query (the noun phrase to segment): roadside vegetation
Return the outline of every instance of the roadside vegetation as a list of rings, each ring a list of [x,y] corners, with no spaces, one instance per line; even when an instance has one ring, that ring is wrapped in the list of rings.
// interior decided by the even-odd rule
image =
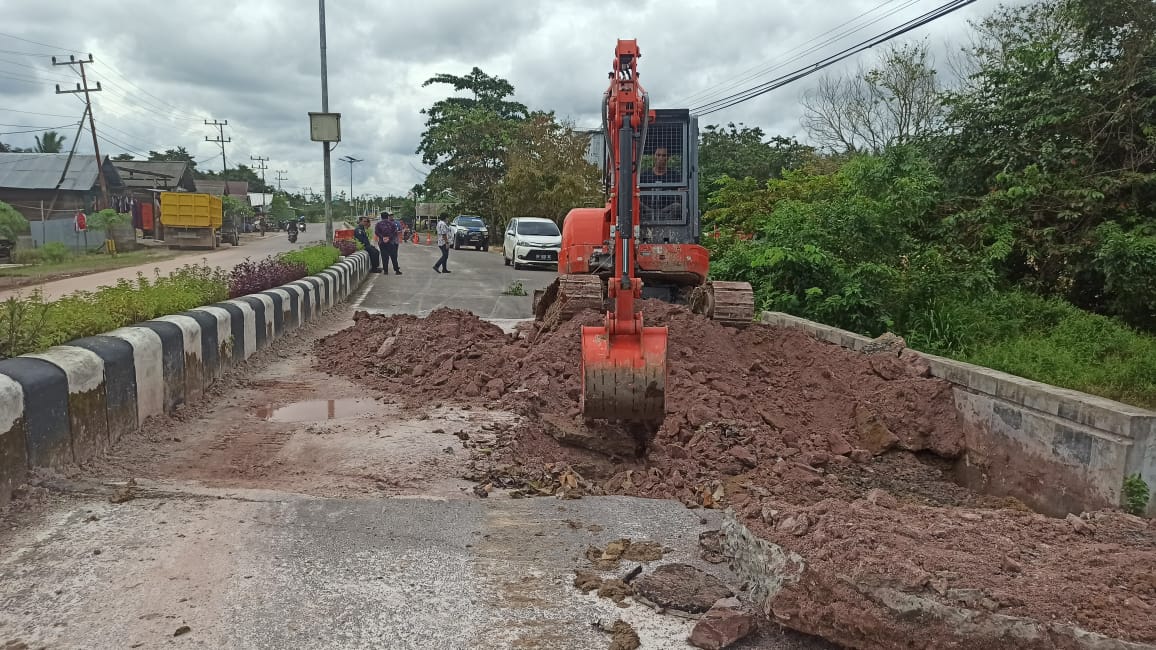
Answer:
[[[945,87],[924,46],[895,47],[855,76],[827,78],[805,98],[808,131],[819,148],[809,150],[740,126],[706,131],[702,148],[704,178],[712,171],[712,160],[724,153],[730,169],[704,188],[715,277],[751,281],[761,308],[782,311],[872,336],[889,330],[904,336],[910,346],[1052,384],[1156,408],[1156,162],[1156,33],[1156,16],[1146,1],[1050,0],[1016,8],[1001,8],[976,26],[978,45],[964,50],[954,65],[967,73],[957,84]]]
[[[0,304],[0,359],[36,352],[80,338],[96,335],[139,322],[224,300],[227,296],[226,276],[221,270],[203,264],[185,266],[165,276],[157,274],[151,279],[140,273],[135,281],[124,279],[114,285],[91,291],[81,291],[47,303],[37,290],[25,298],[9,298]]]

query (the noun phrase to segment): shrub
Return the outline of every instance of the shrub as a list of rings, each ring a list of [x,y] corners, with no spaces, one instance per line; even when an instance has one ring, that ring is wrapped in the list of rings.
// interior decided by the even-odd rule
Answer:
[[[341,256],[348,256],[353,254],[362,248],[359,244],[360,243],[353,240],[337,240],[332,244],[339,252]]]
[[[167,276],[157,275],[151,280],[138,273],[136,282],[123,279],[115,285],[92,291],[78,292],[52,302],[45,302],[38,290],[28,298],[10,298],[0,304],[0,357],[5,358],[39,351],[79,338],[95,335],[160,316],[179,312],[225,299],[228,293],[225,272],[205,265],[186,265]]]
[[[13,263],[20,264],[26,264],[33,265],[42,263],[43,259],[42,250],[33,248],[21,248],[13,251]]]
[[[228,282],[229,297],[233,298],[263,291],[300,279],[308,275],[305,263],[300,261],[290,261],[274,256],[270,256],[256,262],[248,258],[233,268],[229,275]]]
[[[1131,514],[1141,516],[1145,514],[1150,497],[1149,485],[1143,480],[1139,474],[1134,474],[1129,476],[1125,479],[1123,487],[1124,499],[1124,509]]]
[[[321,272],[338,261],[341,252],[332,246],[324,244],[319,244],[280,254],[280,258],[286,262],[292,264],[300,263],[304,264],[308,275],[312,275]]]
[[[28,235],[30,231],[30,225],[26,218],[14,208],[4,202],[0,202],[0,237],[15,241],[19,235]]]
[[[53,264],[58,264],[63,262],[69,258],[71,253],[67,246],[60,242],[48,242],[40,249],[42,258],[46,263]]]

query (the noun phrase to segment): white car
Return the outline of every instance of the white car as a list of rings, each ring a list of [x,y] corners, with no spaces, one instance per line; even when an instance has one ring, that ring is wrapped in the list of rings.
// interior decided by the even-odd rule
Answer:
[[[559,253],[562,241],[561,233],[556,223],[549,219],[533,217],[521,217],[510,220],[505,234],[503,255],[506,266],[512,264],[516,270],[527,266],[543,266],[557,268]]]

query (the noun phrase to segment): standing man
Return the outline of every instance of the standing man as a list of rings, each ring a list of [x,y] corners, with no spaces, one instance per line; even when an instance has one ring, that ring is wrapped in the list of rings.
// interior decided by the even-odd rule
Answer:
[[[397,246],[396,242],[398,237],[397,224],[388,211],[382,211],[380,220],[375,227],[375,233],[381,246],[382,264],[382,273],[387,275],[391,261],[396,275],[401,274],[397,258]]]
[[[438,245],[441,251],[441,257],[433,267],[436,273],[451,273],[446,266],[450,248],[451,230],[449,226],[446,222],[446,215],[440,215],[436,228]]]
[[[368,227],[370,222],[368,217],[363,216],[358,219],[358,225],[354,231],[354,239],[360,242],[369,255],[371,260],[371,266],[370,273],[380,273],[382,270],[380,262],[380,252],[371,243],[368,233]]]

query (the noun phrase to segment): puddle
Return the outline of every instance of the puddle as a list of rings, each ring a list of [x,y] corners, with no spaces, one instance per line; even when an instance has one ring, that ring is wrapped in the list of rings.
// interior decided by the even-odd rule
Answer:
[[[369,415],[380,410],[382,405],[372,400],[353,398],[302,401],[282,406],[271,405],[259,407],[253,413],[262,420],[281,422],[311,422]]]

